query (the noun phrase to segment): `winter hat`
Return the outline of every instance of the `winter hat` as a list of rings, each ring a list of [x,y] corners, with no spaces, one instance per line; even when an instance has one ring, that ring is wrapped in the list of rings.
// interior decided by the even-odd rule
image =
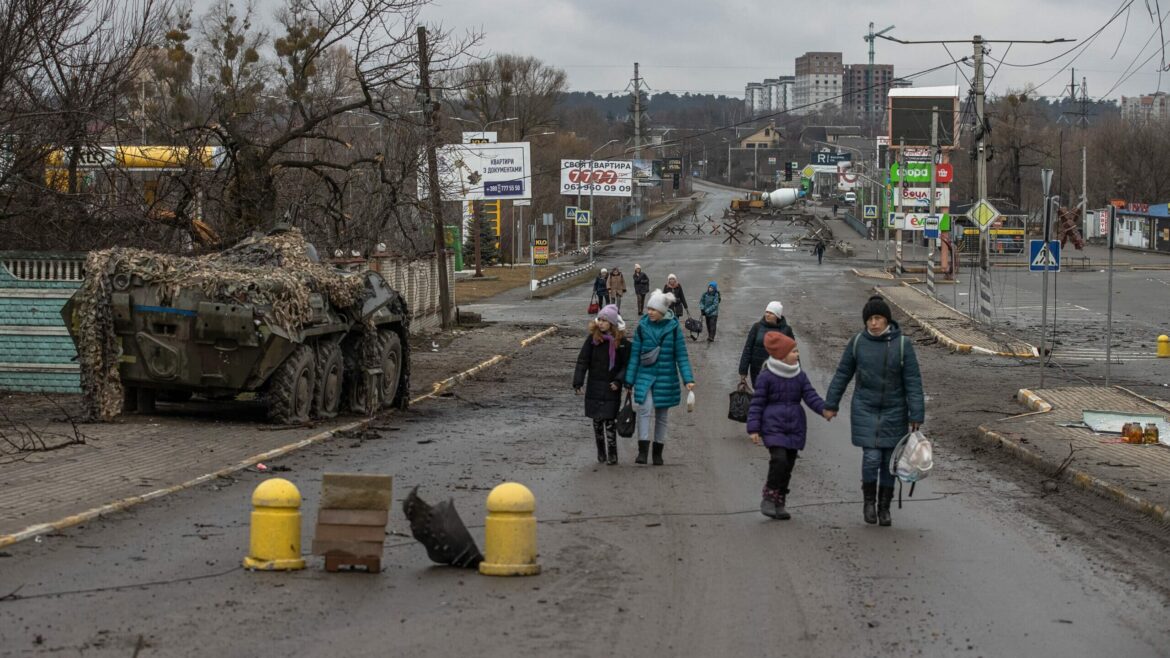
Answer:
[[[863,322],[867,322],[870,317],[877,315],[885,317],[889,323],[893,321],[892,314],[889,306],[882,296],[876,295],[871,296],[863,308]]]
[[[668,284],[671,280],[675,280],[677,284],[677,278],[675,274],[671,273],[672,274],[668,274],[667,280]]]
[[[655,309],[664,314],[668,312],[671,305],[675,304],[675,298],[673,294],[669,293],[663,293],[660,289],[655,289],[650,295],[646,302],[646,308]]]
[[[600,320],[602,319],[607,321],[615,327],[618,325],[620,319],[618,307],[613,304],[608,304],[599,311],[596,318]]]
[[[779,331],[770,331],[766,333],[764,340],[764,345],[769,356],[778,360],[784,359],[796,346],[796,341]]]
[[[600,271],[601,274],[605,274],[609,271],[605,268],[602,268]]]
[[[709,287],[715,289],[718,293],[718,289],[717,282],[715,281],[710,281],[708,285]]]
[[[778,319],[783,316],[783,306],[781,302],[777,301],[772,301],[767,304],[765,311],[775,315]]]
[[[635,264],[634,267],[635,270],[640,270],[641,268],[640,264]]]

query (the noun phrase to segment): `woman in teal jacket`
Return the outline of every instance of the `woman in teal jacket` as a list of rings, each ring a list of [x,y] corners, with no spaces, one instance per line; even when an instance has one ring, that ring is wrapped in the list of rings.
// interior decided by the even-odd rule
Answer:
[[[681,400],[679,381],[680,374],[688,390],[694,389],[694,379],[690,365],[683,332],[676,317],[670,308],[675,302],[673,295],[655,289],[646,302],[646,312],[634,334],[630,357],[625,375],[626,389],[633,389],[634,400],[638,405],[638,455],[634,463],[646,464],[650,446],[649,431],[651,410],[654,414],[653,465],[662,465],[663,444],[666,436],[670,408],[679,405]]]
[[[890,473],[889,465],[894,446],[910,431],[916,430],[924,422],[925,408],[921,375],[912,342],[903,336],[897,323],[893,321],[889,306],[881,296],[872,296],[862,310],[866,328],[848,342],[828,390],[825,402],[826,419],[835,415],[850,380],[857,376],[850,410],[852,443],[863,449],[862,478],[864,501],[863,513],[866,523],[891,526],[889,507],[893,496],[894,475]]]

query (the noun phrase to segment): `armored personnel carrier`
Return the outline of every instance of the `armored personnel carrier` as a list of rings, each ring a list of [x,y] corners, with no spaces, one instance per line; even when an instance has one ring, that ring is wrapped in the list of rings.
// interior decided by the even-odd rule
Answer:
[[[197,258],[172,256],[131,249],[112,249],[89,254],[84,284],[61,311],[78,350],[84,399],[91,419],[108,420],[123,412],[154,413],[156,400],[182,402],[196,395],[210,399],[230,399],[249,392],[258,395],[274,423],[297,424],[333,417],[343,410],[368,415],[381,408],[407,406],[409,377],[409,307],[376,271],[347,272],[318,262],[315,249],[295,229],[282,229],[248,239],[222,252]]]

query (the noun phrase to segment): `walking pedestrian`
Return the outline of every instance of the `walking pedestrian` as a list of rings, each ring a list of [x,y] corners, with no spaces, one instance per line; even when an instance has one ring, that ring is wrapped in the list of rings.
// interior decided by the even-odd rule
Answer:
[[[818,265],[822,265],[823,258],[826,248],[825,242],[822,240],[818,240],[814,246],[814,252],[818,260]]]
[[[602,268],[597,278],[595,279],[593,289],[594,295],[597,297],[599,306],[603,307],[609,304],[608,293],[608,269]]]
[[[653,465],[663,465],[663,447],[667,432],[669,411],[681,401],[679,382],[680,375],[688,391],[694,389],[694,379],[688,357],[684,335],[677,318],[671,309],[674,302],[673,295],[656,290],[647,299],[646,312],[634,334],[629,362],[625,372],[625,387],[633,389],[635,402],[638,406],[638,455],[634,463],[646,465],[650,442],[650,420],[654,416],[653,453]]]
[[[838,204],[834,203],[832,207],[833,216],[835,217],[838,213]]]
[[[747,431],[753,443],[766,446],[770,454],[768,474],[763,490],[760,508],[763,515],[786,521],[792,516],[785,508],[791,477],[797,457],[806,444],[807,422],[802,402],[818,414],[825,415],[824,402],[800,367],[798,351],[795,340],[780,332],[771,332],[766,335],[765,346],[769,355],[757,381],[748,415]]]
[[[762,319],[753,324],[748,333],[742,352],[738,370],[741,384],[747,383],[749,375],[753,387],[769,355],[765,346],[765,339],[768,333],[779,332],[795,340],[794,332],[787,322],[783,314],[783,304],[778,301],[771,301],[767,305]]]
[[[721,302],[721,294],[718,289],[717,281],[710,281],[707,290],[701,297],[700,302],[700,308],[701,314],[705,321],[708,336],[706,342],[713,342],[715,338],[718,319],[719,306]]]
[[[668,275],[667,282],[662,291],[665,294],[673,295],[674,301],[670,309],[676,317],[681,318],[685,311],[689,311],[689,307],[686,301],[685,295],[681,286],[675,274],[672,273]]]
[[[616,305],[620,312],[621,298],[627,290],[625,282],[624,275],[616,265],[610,270],[607,281],[607,287],[609,298],[612,304]]]
[[[630,356],[631,344],[624,336],[622,320],[615,305],[606,305],[588,325],[588,335],[579,353],[573,378],[573,387],[577,395],[585,394],[585,415],[592,420],[597,450],[598,463],[618,464],[616,420],[620,408],[622,380]]]
[[[889,464],[893,449],[908,432],[917,430],[924,421],[925,409],[921,375],[912,342],[904,337],[885,300],[880,296],[872,296],[862,310],[865,329],[853,337],[846,346],[826,396],[826,417],[831,419],[836,413],[849,382],[857,375],[851,406],[851,432],[853,445],[863,448],[862,472],[863,516],[867,524],[891,525],[890,505],[893,495],[894,475],[890,473]]]
[[[642,270],[640,264],[635,264],[633,274],[633,280],[634,290],[637,296],[638,312],[639,317],[643,314],[646,295],[650,292],[650,281],[648,276]]]

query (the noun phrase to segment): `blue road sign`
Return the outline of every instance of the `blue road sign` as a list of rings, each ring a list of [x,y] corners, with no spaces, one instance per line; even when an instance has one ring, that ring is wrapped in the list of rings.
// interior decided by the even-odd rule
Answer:
[[[1035,272],[1051,271],[1060,272],[1060,240],[1051,240],[1046,245],[1044,240],[1029,240],[1029,270]]]

